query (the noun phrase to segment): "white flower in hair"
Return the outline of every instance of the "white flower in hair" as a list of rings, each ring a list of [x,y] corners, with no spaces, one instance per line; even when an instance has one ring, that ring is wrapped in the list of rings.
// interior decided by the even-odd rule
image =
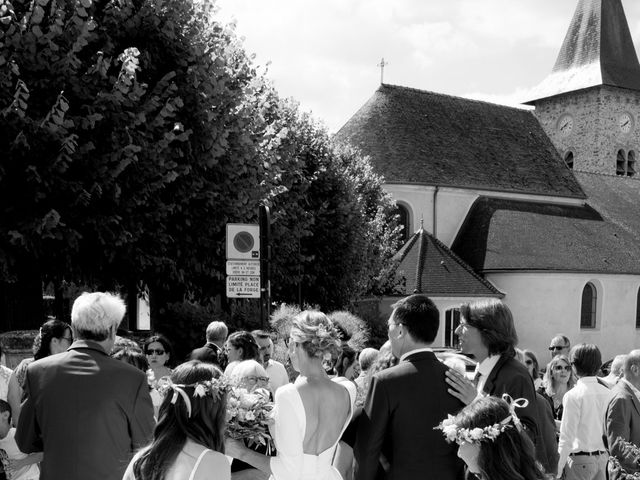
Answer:
[[[206,395],[207,391],[206,387],[202,384],[197,384],[194,390],[194,396],[199,397],[203,397]]]

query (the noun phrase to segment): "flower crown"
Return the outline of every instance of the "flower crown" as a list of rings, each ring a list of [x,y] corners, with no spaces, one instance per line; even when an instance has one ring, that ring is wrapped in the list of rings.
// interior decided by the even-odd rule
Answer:
[[[193,388],[193,397],[199,397],[210,396],[217,401],[225,394],[229,391],[231,387],[228,379],[224,376],[220,376],[219,378],[190,384],[175,384],[168,378],[162,378],[158,383],[157,389],[165,398],[170,392],[174,392],[170,402],[175,405],[178,395],[182,397],[186,406],[188,418],[191,418],[192,409],[190,399],[184,388]]]
[[[454,422],[455,417],[450,415],[437,426],[433,428],[442,430],[447,442],[451,443],[455,441],[458,445],[465,443],[476,443],[489,440],[494,441],[501,433],[514,426],[521,432],[522,427],[521,423],[515,412],[515,408],[524,408],[529,404],[528,400],[523,398],[513,400],[511,396],[505,393],[501,397],[509,404],[510,415],[498,423],[483,428],[477,427],[472,429],[459,427]]]

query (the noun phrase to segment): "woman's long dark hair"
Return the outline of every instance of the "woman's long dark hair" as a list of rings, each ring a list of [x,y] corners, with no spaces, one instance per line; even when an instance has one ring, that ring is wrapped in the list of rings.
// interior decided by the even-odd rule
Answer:
[[[224,430],[226,418],[226,394],[222,394],[219,399],[210,395],[194,397],[194,386],[182,388],[189,398],[192,412],[189,419],[184,399],[178,394],[175,403],[171,403],[173,393],[170,389],[159,408],[159,420],[155,428],[152,443],[134,463],[134,475],[137,480],[164,480],[166,474],[174,463],[186,440],[190,439],[212,450],[224,453]],[[171,375],[171,381],[175,384],[187,385],[219,378],[222,376],[222,372],[212,364],[193,360],[177,366]]]
[[[38,334],[34,342],[33,347],[34,359],[37,360],[47,357],[51,354],[50,347],[51,340],[54,338],[60,338],[64,337],[67,331],[71,332],[71,328],[69,324],[60,320],[54,319],[50,319],[41,326]]]
[[[481,471],[481,479],[488,480],[541,480],[545,478],[542,468],[535,458],[535,447],[524,431],[520,431],[511,423],[512,427],[500,433],[495,440],[480,442],[480,450],[478,458],[478,465]],[[494,425],[502,421],[510,415],[509,406],[504,400],[492,396],[487,397],[480,397],[463,409],[455,418],[454,423],[460,428],[474,429]]]

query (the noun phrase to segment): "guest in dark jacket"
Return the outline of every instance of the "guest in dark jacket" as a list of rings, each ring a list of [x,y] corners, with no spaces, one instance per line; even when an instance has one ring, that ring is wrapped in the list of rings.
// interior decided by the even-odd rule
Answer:
[[[461,321],[455,333],[459,336],[460,346],[463,352],[471,355],[478,362],[474,383],[458,372],[449,368],[447,375],[447,381],[450,386],[449,393],[468,405],[479,395],[490,395],[500,397],[506,392],[514,399],[525,398],[529,404],[518,413],[528,435],[535,444],[539,436],[539,424],[537,400],[533,381],[526,367],[515,358],[515,349],[518,339],[511,312],[506,304],[495,298],[462,305],[460,309]]]
[[[204,346],[193,350],[190,355],[190,360],[199,360],[205,362],[212,363],[224,368],[222,354],[222,350],[228,334],[228,329],[225,323],[220,321],[213,321],[207,326],[206,333],[206,342]]]

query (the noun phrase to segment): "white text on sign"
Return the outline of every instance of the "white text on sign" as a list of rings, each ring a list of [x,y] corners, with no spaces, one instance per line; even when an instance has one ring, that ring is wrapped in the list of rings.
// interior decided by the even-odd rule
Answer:
[[[260,276],[228,276],[226,280],[226,293],[228,298],[260,298]]]

